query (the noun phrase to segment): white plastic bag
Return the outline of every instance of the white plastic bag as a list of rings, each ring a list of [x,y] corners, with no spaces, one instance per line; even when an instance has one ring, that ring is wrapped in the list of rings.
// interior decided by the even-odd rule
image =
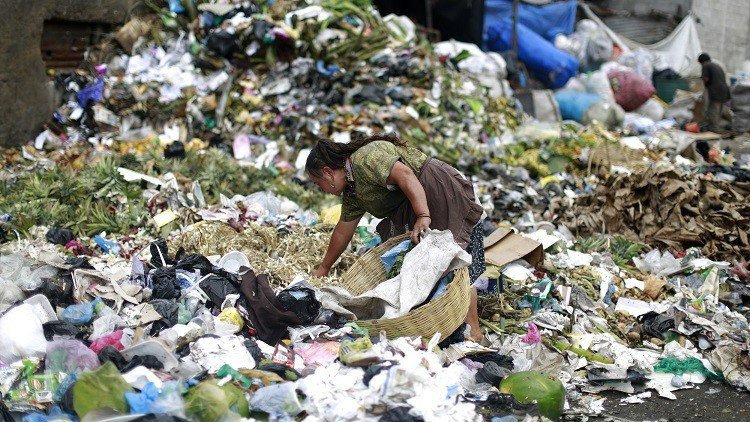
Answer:
[[[651,98],[642,105],[642,106],[635,110],[636,113],[648,118],[654,121],[658,121],[663,119],[665,113],[665,109],[661,103],[657,99]]]
[[[601,71],[596,71],[589,73],[579,75],[580,79],[588,92],[596,94],[610,103],[615,103],[614,93],[613,92],[607,75]]]
[[[34,357],[42,358],[45,356],[47,343],[44,336],[42,323],[37,317],[34,312],[34,307],[28,304],[21,304],[7,312],[0,320],[0,361],[8,364],[23,358]]]

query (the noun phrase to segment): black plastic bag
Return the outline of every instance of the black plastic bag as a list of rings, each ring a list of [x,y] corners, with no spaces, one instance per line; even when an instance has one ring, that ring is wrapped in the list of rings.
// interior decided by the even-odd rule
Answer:
[[[175,299],[179,298],[181,293],[179,281],[177,280],[175,268],[161,267],[150,272],[152,287],[152,299]]]
[[[175,263],[170,257],[168,253],[168,248],[167,243],[165,239],[158,239],[150,244],[149,248],[151,255],[151,265],[156,268],[159,268],[165,265],[170,265]]]
[[[315,294],[313,290],[302,286],[294,286],[280,292],[277,297],[283,308],[296,314],[304,326],[313,322],[318,315],[321,305],[315,298]]]
[[[494,386],[498,386],[501,380],[512,372],[507,368],[499,366],[496,362],[491,361],[484,364],[483,368],[479,369],[475,375],[475,379],[477,383],[486,383]]]
[[[212,303],[216,305],[221,305],[224,301],[227,295],[234,294],[238,294],[239,290],[227,279],[214,274],[213,274],[200,282],[199,286],[207,295]]]
[[[470,354],[465,357],[477,363],[483,363],[494,362],[499,366],[510,370],[514,369],[513,359],[511,356],[498,353],[478,353],[474,354]]]
[[[105,364],[107,362],[112,362],[116,366],[118,370],[122,372],[123,368],[127,365],[127,361],[122,355],[114,346],[108,345],[99,352],[97,356],[101,364]]]
[[[419,416],[412,416],[409,412],[411,409],[411,407],[405,406],[400,406],[389,410],[380,417],[379,422],[422,422],[425,420]]]
[[[300,375],[297,371],[290,367],[285,365],[273,362],[268,362],[270,363],[265,363],[258,366],[257,369],[263,371],[272,372],[278,375],[282,378],[288,381],[295,381],[299,379]]]
[[[674,318],[656,313],[657,312],[648,312],[648,313],[641,315],[638,319],[642,326],[643,333],[647,334],[652,337],[655,337],[661,340],[664,340],[664,333],[675,328],[675,323]]]
[[[386,103],[385,93],[383,89],[375,85],[365,85],[360,88],[358,92],[354,93],[351,100],[353,104],[358,104],[366,102],[371,102],[380,105],[385,105]]]
[[[132,422],[188,422],[188,420],[175,416],[167,414],[147,414],[134,419],[129,420]]]
[[[69,336],[73,338],[77,338],[84,334],[73,324],[67,321],[61,320],[56,321],[49,321],[43,324],[43,330],[46,340],[50,341],[53,339],[54,335]]]
[[[199,270],[202,276],[213,272],[213,266],[209,260],[204,256],[200,254],[188,254],[181,258],[175,265],[175,269],[190,271]]]
[[[45,236],[46,240],[51,243],[64,246],[69,242],[75,238],[74,234],[70,229],[64,228],[55,228],[53,227],[48,230]]]
[[[249,338],[244,341],[244,346],[250,353],[253,358],[256,362],[260,362],[265,359],[263,353],[254,338]]]
[[[454,332],[444,339],[437,346],[442,349],[446,348],[453,344],[462,342],[465,340],[464,335],[466,324],[462,323]]]
[[[157,370],[163,369],[163,363],[156,357],[152,355],[139,355],[134,357],[122,368],[121,372],[125,373],[139,366],[144,366],[150,369]]]
[[[232,58],[234,52],[238,50],[236,34],[225,31],[216,31],[208,35],[205,40],[205,44],[207,48],[217,55],[228,59]]]
[[[148,303],[153,306],[157,313],[163,317],[160,320],[153,322],[150,333],[152,336],[156,335],[164,329],[173,327],[178,321],[179,306],[175,301],[164,299],[154,299]]]
[[[180,141],[175,141],[170,144],[164,149],[164,158],[167,159],[185,158],[186,154],[184,144]]]

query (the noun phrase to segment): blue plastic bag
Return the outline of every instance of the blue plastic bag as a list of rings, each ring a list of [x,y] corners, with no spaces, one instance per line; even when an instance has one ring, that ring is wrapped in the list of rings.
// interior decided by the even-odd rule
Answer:
[[[174,13],[181,13],[185,12],[185,8],[182,4],[181,0],[169,0],[168,3],[170,11]]]
[[[517,30],[518,40],[519,58],[528,68],[534,77],[550,88],[555,89],[563,87],[569,79],[577,74],[579,64],[577,59],[565,52],[558,49],[551,43],[524,25],[518,24]],[[488,28],[488,49],[492,51],[506,51],[512,49],[513,25],[511,19],[504,19]]]
[[[572,120],[581,123],[585,112],[594,104],[602,101],[602,98],[596,94],[583,92],[561,91],[554,94],[556,100],[561,113],[561,117],[565,120]]]
[[[101,298],[96,298],[93,302],[70,305],[62,311],[62,319],[76,325],[81,325],[89,323],[93,317],[95,305],[101,301]]]
[[[73,422],[79,420],[73,415],[63,412],[60,407],[55,404],[50,410],[49,414],[37,413],[32,413],[28,414],[23,417],[22,422]]]
[[[178,382],[169,382],[164,384],[161,392],[152,382],[148,382],[141,391],[140,393],[126,392],[125,397],[130,408],[130,412],[134,414],[167,414],[184,417],[184,402],[180,390],[180,386]]]
[[[405,240],[383,254],[380,258],[384,265],[386,270],[386,274],[389,273],[395,262],[397,255],[404,251],[408,250],[411,242],[410,240]]]
[[[77,93],[76,97],[80,106],[85,108],[90,101],[99,102],[97,101],[102,101],[103,97],[104,85],[104,78],[100,77],[93,83],[85,87]]]
[[[98,235],[96,235],[93,239],[98,246],[107,254],[120,255],[120,246],[115,242],[109,241]]]

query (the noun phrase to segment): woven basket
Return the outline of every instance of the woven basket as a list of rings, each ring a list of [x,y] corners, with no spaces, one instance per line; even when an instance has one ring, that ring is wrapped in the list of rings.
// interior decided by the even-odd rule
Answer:
[[[384,331],[389,338],[420,336],[429,339],[436,333],[440,332],[443,339],[450,335],[464,322],[469,306],[470,289],[468,268],[461,268],[455,272],[454,278],[447,286],[445,293],[439,297],[403,316],[391,319],[361,320],[356,321],[359,326],[370,331],[371,336]],[[388,278],[383,264],[380,259],[381,255],[409,237],[409,233],[392,238],[367,252],[352,265],[343,276],[340,286],[345,288],[354,295],[358,295],[370,290]]]

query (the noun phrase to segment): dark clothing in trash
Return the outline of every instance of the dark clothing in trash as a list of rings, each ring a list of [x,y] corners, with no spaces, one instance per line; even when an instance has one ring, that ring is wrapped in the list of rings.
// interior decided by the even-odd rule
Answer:
[[[710,101],[727,102],[730,98],[730,92],[727,84],[724,70],[716,63],[710,61],[702,64],[702,78],[707,91],[708,95]]]
[[[267,275],[261,274],[256,276],[254,272],[243,267],[240,271],[246,271],[242,277],[240,290],[246,304],[246,309],[250,320],[257,333],[258,338],[268,344],[276,344],[282,339],[288,337],[287,327],[292,326],[298,326],[302,324],[299,318],[293,312],[285,310],[277,298],[269,283]]]
[[[175,299],[179,298],[181,293],[179,281],[177,280],[175,268],[161,267],[150,272],[149,275],[151,277],[152,291],[152,298],[157,299]]]
[[[299,318],[303,325],[307,325],[313,322],[318,315],[321,305],[315,298],[314,291],[308,288],[297,286],[292,287],[279,292],[278,299],[281,305],[285,310],[293,312]]]
[[[46,240],[51,243],[64,246],[69,242],[75,238],[72,231],[66,228],[50,228],[47,232],[45,236]]]
[[[97,356],[101,364],[105,364],[107,362],[112,362],[116,366],[118,370],[122,372],[123,368],[125,368],[127,364],[126,359],[122,355],[114,346],[108,345],[99,352]]]
[[[199,286],[206,294],[212,303],[218,306],[223,303],[227,295],[240,293],[231,281],[225,278],[212,274],[202,281],[200,282]]]

